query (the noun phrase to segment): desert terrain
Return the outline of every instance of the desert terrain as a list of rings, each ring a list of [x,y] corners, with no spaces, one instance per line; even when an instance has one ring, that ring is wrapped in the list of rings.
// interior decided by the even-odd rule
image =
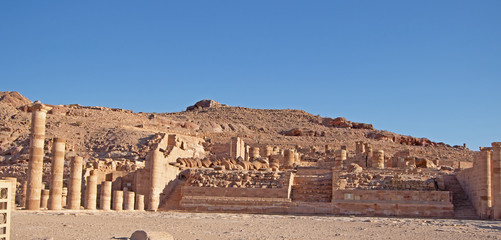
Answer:
[[[402,218],[358,217],[348,216],[313,216],[238,214],[218,213],[144,212],[114,212],[92,211],[80,212],[64,211],[46,212],[18,211],[13,214],[12,239],[70,239],[76,240],[91,239],[127,239],[136,230],[169,232],[176,239],[194,239],[207,240],[226,239],[230,240],[243,239],[354,239],[470,239],[501,239],[501,221],[492,221],[440,219]]]

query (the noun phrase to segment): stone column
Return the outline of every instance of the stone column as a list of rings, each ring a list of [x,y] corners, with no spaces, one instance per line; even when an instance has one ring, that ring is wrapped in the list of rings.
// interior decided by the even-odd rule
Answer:
[[[52,164],[50,184],[50,194],[48,206],[48,210],[60,210],[62,207],[62,194],[63,180],[64,166],[65,144],[65,140],[61,138],[55,138],[53,143],[52,156]]]
[[[284,159],[283,168],[286,169],[292,169],[294,165],[295,157],[294,151],[291,149],[285,149],[284,152]]]
[[[163,162],[163,153],[158,150],[160,149],[156,148],[151,152],[150,160],[151,162],[150,188],[149,195],[149,199],[148,210],[154,211],[158,210],[160,199],[160,194],[163,190],[162,179],[164,169]]]
[[[46,189],[42,189],[44,190],[41,190],[41,204],[39,208],[43,209],[47,209],[49,196],[50,192],[50,191]]]
[[[15,200],[16,196],[17,184],[17,178],[13,177],[5,177],[2,179],[9,181],[11,184],[11,211],[16,210],[16,205]]]
[[[145,207],[144,209],[144,195],[138,194],[136,194],[136,209],[140,211],[144,211]]]
[[[251,147],[250,150],[249,154],[250,160],[256,159],[260,157],[259,152],[260,149],[257,147]]]
[[[244,157],[245,155],[244,160],[249,161],[250,159],[250,146],[246,144],[244,147],[244,154],[245,152]]]
[[[492,179],[492,200],[493,218],[497,220],[501,220],[501,142],[492,142],[492,149],[493,149],[491,161],[492,173],[491,175]]]
[[[330,152],[330,147],[327,143],[324,148],[325,152],[325,154],[329,154]]]
[[[299,153],[297,152],[295,152],[294,155],[294,160],[295,164],[299,166],[301,162],[301,157]]]
[[[81,198],[82,170],[82,166],[83,158],[78,156],[74,156],[71,162],[70,176],[69,187],[69,195],[68,208],[74,210],[79,210],[81,205]]]
[[[43,166],[44,150],[45,127],[47,111],[51,109],[38,102],[36,102],[31,108],[32,112],[31,133],[28,168],[27,179],[27,186],[26,209],[29,210],[36,210],[40,209],[40,205],[42,185]]]
[[[62,190],[62,195],[61,199],[62,205],[63,208],[67,206],[67,199],[68,193],[68,189],[67,187],[63,187]]]
[[[115,190],[114,192],[113,190],[113,210],[119,211],[123,210],[123,191],[119,190]]]
[[[491,152],[492,148],[485,147],[481,147],[479,155],[476,160],[478,161],[476,166],[480,184],[479,185],[479,193],[480,206],[479,213],[480,217],[484,218],[488,218],[490,214],[491,200],[492,195],[491,194]]]
[[[379,169],[384,169],[384,152],[383,150],[379,150],[373,153],[373,162],[372,167]]]
[[[365,144],[366,153],[365,157],[366,155],[366,162],[367,166],[365,167],[370,168],[372,168],[372,162],[373,162],[372,158],[373,154],[373,150],[371,146],[369,144]]]
[[[365,146],[363,142],[361,141],[357,141],[356,144],[356,152],[357,154],[364,153],[365,151]]]
[[[110,181],[103,181],[101,185],[101,191],[100,204],[100,208],[103,210],[110,210],[111,208],[112,187],[112,182]]]
[[[335,160],[334,165],[335,169],[342,169],[347,158],[347,154],[346,150],[340,149],[342,150],[336,150],[335,153]]]
[[[131,191],[128,191],[126,196],[124,196],[126,199],[124,206],[124,210],[134,210],[135,204],[135,193]]]
[[[91,175],[87,177],[87,183],[85,201],[85,208],[89,210],[94,210],[96,209],[97,197],[97,175],[95,174],[95,170],[92,170],[90,174],[92,174]]]
[[[266,145],[263,149],[263,156],[261,157],[266,157],[266,158],[272,155],[273,153],[273,147],[267,145],[267,147]]]

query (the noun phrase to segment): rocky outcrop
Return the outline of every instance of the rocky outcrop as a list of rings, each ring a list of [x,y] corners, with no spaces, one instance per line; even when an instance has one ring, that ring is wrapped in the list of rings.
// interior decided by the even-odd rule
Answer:
[[[202,100],[193,105],[186,108],[186,111],[190,111],[195,110],[206,108],[216,107],[227,106],[213,100]]]
[[[393,133],[386,131],[375,131],[368,134],[367,133],[367,138],[371,138],[376,140],[387,141],[393,142],[405,145],[418,146],[427,146],[431,145],[434,146],[438,144],[430,140],[426,138],[419,138],[408,136],[401,135]]]
[[[373,130],[374,128],[372,124],[353,122],[346,120],[346,118],[342,117],[338,117],[336,118],[323,118],[322,123],[324,126],[331,127],[344,128],[363,129],[368,129]]]
[[[316,137],[321,136],[325,136],[325,132],[320,132],[305,128],[294,128],[287,131],[283,131],[279,133],[286,136],[314,136]]]

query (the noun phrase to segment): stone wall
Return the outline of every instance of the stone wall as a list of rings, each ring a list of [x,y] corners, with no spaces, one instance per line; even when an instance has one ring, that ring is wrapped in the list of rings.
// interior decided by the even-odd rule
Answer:
[[[403,216],[426,217],[454,217],[454,209],[450,192],[446,191],[405,191],[383,190],[337,190],[333,192],[333,198],[332,202],[336,207],[340,214],[354,214],[376,216]]]

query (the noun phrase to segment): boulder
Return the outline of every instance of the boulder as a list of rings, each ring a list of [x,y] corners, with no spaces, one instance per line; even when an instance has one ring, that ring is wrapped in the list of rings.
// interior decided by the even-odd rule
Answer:
[[[348,166],[347,167],[347,171],[353,173],[359,173],[363,171],[363,168],[357,164],[353,163],[352,163]]]
[[[417,158],[415,161],[416,167],[421,168],[436,168],[437,166],[431,160],[424,158]]]
[[[195,110],[206,108],[217,107],[223,106],[222,104],[218,102],[213,100],[209,100],[205,99],[198,102],[194,105],[187,107],[186,111],[190,111]]]
[[[145,233],[147,232],[140,230],[138,230],[134,232],[129,239],[132,240],[174,240],[174,238],[170,233],[164,232],[153,232]]]

